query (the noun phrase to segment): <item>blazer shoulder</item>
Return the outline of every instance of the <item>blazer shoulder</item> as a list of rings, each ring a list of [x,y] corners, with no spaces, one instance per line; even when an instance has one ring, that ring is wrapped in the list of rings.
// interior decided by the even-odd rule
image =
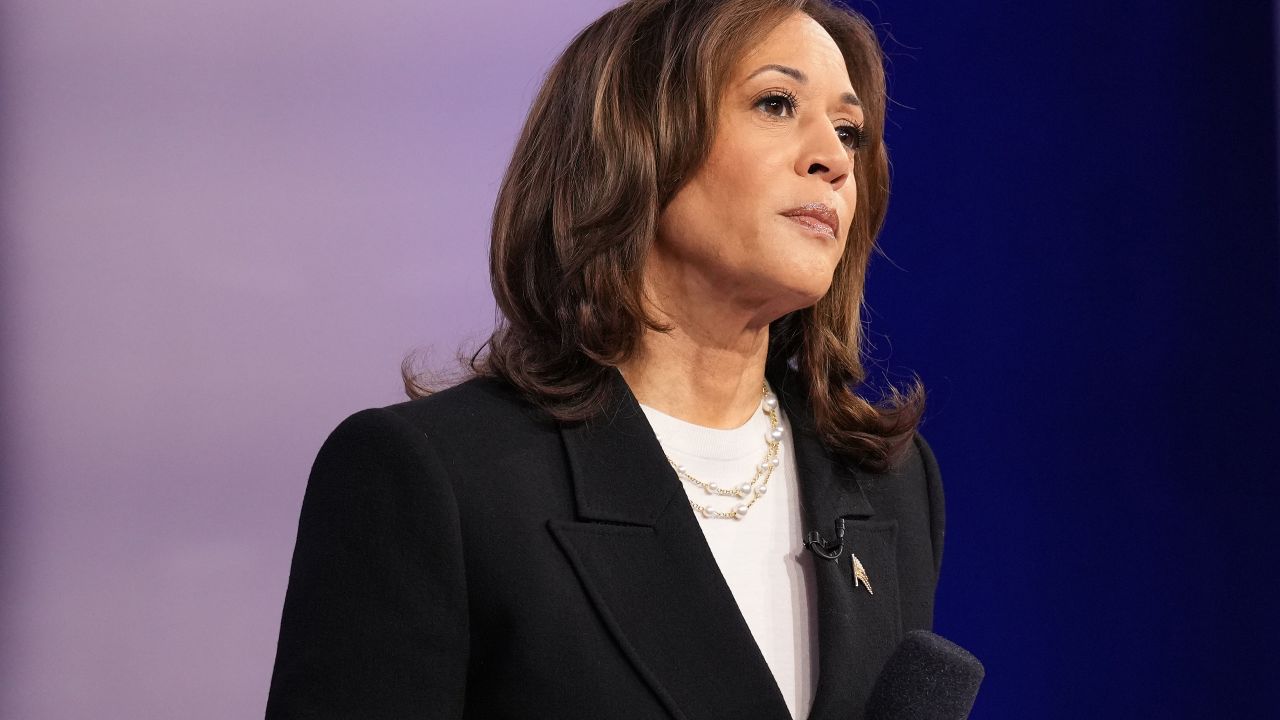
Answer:
[[[317,463],[331,462],[337,457],[371,466],[394,459],[402,462],[413,459],[420,465],[441,469],[460,457],[473,461],[529,448],[531,440],[539,435],[539,410],[502,382],[483,378],[474,378],[424,397],[380,407],[372,407],[351,413],[330,432],[317,457]]]
[[[543,424],[550,426],[554,424],[550,416],[522,395],[512,386],[500,380],[486,377],[473,377],[458,384],[423,397],[386,406],[384,410],[394,413],[430,436],[477,431],[488,434],[523,426]]]
[[[490,378],[474,377],[456,385],[423,397],[387,406],[380,409],[413,430],[420,440],[424,438],[458,482],[475,474],[486,475],[520,464],[522,458],[546,458],[561,453],[559,425],[550,415],[503,381]]]
[[[311,485],[328,476],[356,478],[355,482],[365,482],[359,478],[383,473],[395,477],[412,473],[415,467],[434,467],[437,461],[431,447],[422,434],[402,417],[386,408],[368,408],[348,415],[329,434],[322,445],[313,464]],[[322,472],[336,469],[341,472]]]
[[[940,470],[935,454],[923,434],[918,431],[914,434],[913,443],[920,463],[927,495],[930,520],[931,540],[933,548],[935,571],[935,578],[940,571],[944,542],[946,521],[945,500]]]

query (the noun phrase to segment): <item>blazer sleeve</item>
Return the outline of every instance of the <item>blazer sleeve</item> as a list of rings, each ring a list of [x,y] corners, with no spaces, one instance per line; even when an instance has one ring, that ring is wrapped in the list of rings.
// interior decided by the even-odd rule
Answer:
[[[922,434],[916,432],[915,441],[919,451],[924,471],[929,506],[930,522],[930,537],[933,551],[935,578],[935,584],[940,576],[940,570],[943,552],[946,520],[945,501],[939,468],[935,456]]]
[[[289,718],[458,718],[462,713],[466,682],[469,629],[461,533],[456,501],[443,467],[424,434],[389,409],[369,409],[348,417],[329,436],[315,459],[303,500],[266,710],[267,720]]]

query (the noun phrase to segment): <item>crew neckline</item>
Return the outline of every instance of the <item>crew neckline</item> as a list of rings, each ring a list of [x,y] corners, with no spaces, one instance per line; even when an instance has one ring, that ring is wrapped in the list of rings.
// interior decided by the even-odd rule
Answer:
[[[762,454],[767,449],[766,436],[771,426],[767,415],[761,406],[739,427],[726,429],[709,427],[689,422],[640,403],[641,407],[664,449],[701,458],[715,460],[737,460]],[[778,411],[780,426],[785,428],[787,419],[779,406]]]

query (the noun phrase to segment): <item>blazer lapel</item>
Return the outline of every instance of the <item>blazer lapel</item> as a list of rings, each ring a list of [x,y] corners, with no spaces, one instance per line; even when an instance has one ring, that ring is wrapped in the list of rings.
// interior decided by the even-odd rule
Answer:
[[[609,369],[615,402],[599,421],[561,425],[580,520],[549,522],[549,527],[619,646],[675,719],[698,720],[733,716],[782,720],[790,718],[784,700],[718,566],[680,484],[639,405],[619,372]],[[877,521],[862,486],[865,476],[834,459],[817,437],[809,404],[795,373],[779,362],[765,371],[791,424],[804,529],[834,540],[836,519],[845,519],[845,538],[835,562],[815,557],[819,643],[819,676],[809,720],[860,718],[874,679],[901,637],[896,580],[896,521]],[[873,592],[853,582],[851,552],[855,552],[868,573]]]
[[[768,376],[791,423],[805,533],[817,530],[827,541],[836,541],[836,520],[843,519],[844,535],[838,557],[833,561],[814,555],[815,584],[818,596],[819,676],[809,720],[862,718],[865,702],[884,662],[896,647],[902,635],[896,576],[896,520],[877,520],[863,487],[871,478],[839,460],[822,444],[816,431],[811,408],[796,374],[782,363],[771,365]],[[871,583],[870,590],[863,583],[854,584],[852,554],[856,554]]]
[[[616,403],[601,421],[561,426],[572,477],[580,522],[550,521],[548,525],[618,644],[673,717],[690,720],[737,717],[789,720],[786,704],[716,562],[679,481],[669,464],[644,414],[619,373],[610,368]]]

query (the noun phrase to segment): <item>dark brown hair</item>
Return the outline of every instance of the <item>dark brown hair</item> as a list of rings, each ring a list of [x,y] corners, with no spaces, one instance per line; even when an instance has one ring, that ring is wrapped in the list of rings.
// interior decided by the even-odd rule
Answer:
[[[853,88],[862,101],[869,143],[859,149],[854,168],[858,207],[829,291],[814,305],[779,318],[770,325],[769,361],[793,364],[802,379],[820,436],[829,447],[869,470],[885,471],[910,442],[924,409],[924,388],[917,377],[906,393],[890,386],[888,397],[876,406],[853,392],[867,377],[859,355],[865,339],[861,316],[865,272],[886,212],[889,193],[888,157],[883,141],[886,89],[882,51],[872,28],[862,16],[825,0],[632,0],[606,13],[579,33],[552,67],[528,115],[494,206],[490,260],[491,286],[502,317],[491,337],[468,364],[476,375],[504,379],[560,421],[582,421],[596,414],[609,403],[606,372],[633,355],[645,330],[668,330],[647,315],[642,296],[642,270],[662,210],[709,153],[721,88],[740,56],[795,10],[805,12],[825,28],[842,51]],[[401,369],[410,398],[433,391],[407,358]]]

